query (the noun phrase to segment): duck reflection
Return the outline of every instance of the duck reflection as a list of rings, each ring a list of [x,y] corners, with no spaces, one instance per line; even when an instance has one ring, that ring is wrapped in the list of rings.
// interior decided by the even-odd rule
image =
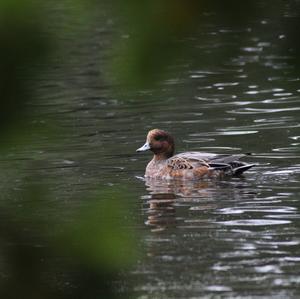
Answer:
[[[148,178],[144,180],[149,192],[149,197],[147,197],[146,207],[147,215],[147,220],[144,224],[151,226],[153,231],[161,231],[171,227],[177,227],[179,216],[176,216],[176,204],[181,205],[185,202],[193,203],[203,201],[201,204],[201,210],[214,209],[216,204],[212,203],[208,203],[208,199],[212,198],[214,189],[210,188],[212,183],[204,181],[198,182],[168,181],[160,181]]]
[[[148,204],[147,213],[148,214],[146,224],[152,227],[152,231],[159,231],[163,230],[168,227],[172,227],[177,225],[176,224],[175,209],[174,204],[176,196],[172,193],[153,193],[147,203]]]

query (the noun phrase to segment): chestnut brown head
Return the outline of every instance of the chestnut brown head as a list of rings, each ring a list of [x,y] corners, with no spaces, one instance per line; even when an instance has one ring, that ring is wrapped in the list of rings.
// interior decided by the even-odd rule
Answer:
[[[154,129],[150,131],[149,130],[147,137],[146,143],[136,151],[139,152],[149,150],[151,150],[155,155],[160,156],[167,158],[171,157],[174,153],[174,140],[172,136],[167,132],[159,129]]]

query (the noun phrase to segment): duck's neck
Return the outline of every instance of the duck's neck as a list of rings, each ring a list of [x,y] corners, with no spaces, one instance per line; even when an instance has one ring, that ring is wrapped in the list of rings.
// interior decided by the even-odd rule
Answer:
[[[171,153],[162,153],[156,154],[153,156],[153,160],[156,162],[159,162],[164,161],[168,159],[173,156],[173,152]]]
[[[155,147],[150,150],[154,153],[153,161],[155,162],[164,161],[168,159],[174,155],[174,151],[175,149],[173,141],[168,143],[164,143],[162,147],[155,148]]]

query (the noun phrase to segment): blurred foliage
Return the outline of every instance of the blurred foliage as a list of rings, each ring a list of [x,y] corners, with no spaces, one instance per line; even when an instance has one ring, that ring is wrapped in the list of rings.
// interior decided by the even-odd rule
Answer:
[[[51,196],[49,196],[49,188],[36,183],[38,179],[34,176],[22,191],[23,202],[21,211],[14,203],[8,202],[1,203],[1,214],[5,221],[0,222],[1,260],[1,265],[3,277],[0,281],[0,298],[96,298],[93,296],[100,296],[100,298],[113,298],[115,291],[111,284],[120,270],[127,268],[136,256],[133,233],[128,227],[129,223],[122,221],[121,211],[125,211],[124,203],[120,202],[120,198],[126,201],[126,195],[120,191],[102,190],[92,198],[88,196],[84,199],[88,202],[85,208],[75,211],[72,217],[65,218],[47,214],[47,209],[51,203]]]
[[[299,20],[298,15],[300,4],[297,0],[286,2],[278,0],[274,1],[262,0],[255,1],[221,0],[181,0],[145,1],[131,0],[129,1],[115,1],[112,10],[119,21],[120,37],[115,47],[114,61],[110,69],[111,78],[115,78],[118,83],[124,84],[126,89],[148,88],[164,79],[176,76],[170,68],[173,65],[180,65],[180,61],[188,58],[191,62],[201,65],[218,61],[220,65],[224,59],[231,57],[239,51],[238,47],[221,48],[220,56],[209,57],[208,55],[203,56],[203,52],[196,49],[189,48],[191,44],[188,40],[197,36],[203,39],[208,38],[201,34],[202,27],[206,25],[207,17],[215,23],[215,27],[220,29],[227,28],[232,30],[250,27],[254,30],[260,30],[260,20],[285,20],[284,24],[278,22],[276,30],[286,38],[282,42],[282,54],[292,53],[296,54],[293,63],[299,63],[300,59],[298,54],[299,44],[298,34]],[[281,16],[288,10],[291,16],[285,18]],[[224,34],[221,39],[227,38]]]
[[[60,216],[48,214],[50,205],[57,205],[56,210],[60,209],[58,202],[53,203],[53,193],[46,177],[38,177],[32,169],[31,178],[27,178],[19,192],[14,189],[14,181],[19,180],[17,172],[7,193],[1,196],[0,212],[1,216],[0,229],[0,263],[1,267],[0,298],[114,298],[116,294],[114,282],[118,277],[120,271],[129,267],[136,257],[133,232],[127,227],[132,226],[119,211],[127,211],[126,201],[129,195],[128,190],[103,189],[93,195],[86,194],[82,200],[87,201],[85,208],[79,207],[65,220],[63,210]],[[58,4],[43,4],[37,1],[1,0],[0,5],[0,56],[1,62],[0,73],[1,77],[0,94],[1,99],[0,120],[0,136],[5,140],[14,140],[14,146],[30,144],[31,136],[38,137],[56,133],[47,120],[41,131],[39,125],[32,121],[31,103],[40,101],[34,91],[35,81],[51,62],[51,56],[61,49],[60,40],[65,33],[72,33],[74,37],[79,36],[80,32],[72,32],[72,21],[84,23],[88,19],[87,14],[92,8],[82,1],[63,1]],[[66,12],[57,32],[50,30],[54,5]],[[12,149],[3,144],[0,153],[5,156]]]
[[[127,210],[125,203],[129,196],[129,191],[125,189],[122,192],[121,190],[113,191],[108,188],[99,192],[95,199],[89,199],[88,207],[80,210],[80,214],[76,216],[75,221],[68,227],[64,230],[67,234],[61,236],[61,241],[66,243],[66,245],[71,245],[75,254],[82,257],[86,264],[90,264],[90,267],[105,269],[108,272],[115,271],[122,267],[128,266],[134,259],[136,255],[134,248],[134,239],[133,232],[127,227],[132,225],[126,221],[126,226],[124,226],[125,222],[122,218],[122,214]]]
[[[165,78],[167,67],[171,65],[179,58],[186,56],[191,55],[191,50],[187,48],[182,39],[190,37],[201,28],[205,14],[213,13],[224,22],[224,25],[239,25],[246,22],[255,11],[255,4],[251,1],[238,1],[234,0],[224,1],[215,1],[202,0],[204,1],[190,0],[186,1],[182,0],[146,1],[131,0],[129,1],[118,1],[118,5],[113,7],[119,10],[115,12],[121,20],[121,24],[125,27],[124,35],[116,49],[115,60],[113,67],[112,72],[117,75],[118,81],[124,82],[127,88],[130,87],[136,88],[140,86],[146,87]]]

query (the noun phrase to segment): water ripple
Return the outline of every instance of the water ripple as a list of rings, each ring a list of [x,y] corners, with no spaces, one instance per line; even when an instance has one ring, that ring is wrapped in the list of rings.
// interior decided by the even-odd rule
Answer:
[[[288,224],[292,222],[288,220],[275,220],[257,219],[241,219],[239,220],[234,220],[215,222],[215,223],[224,225],[225,226],[266,226],[279,225]]]
[[[299,111],[300,109],[300,107],[289,107],[287,108],[279,108],[275,109],[271,108],[243,108],[227,111],[227,113],[240,114],[255,114],[274,113],[280,112],[295,111]]]
[[[241,214],[251,212],[258,213],[256,212],[269,213],[277,213],[290,214],[297,213],[297,209],[295,207],[283,206],[271,206],[273,207],[265,206],[250,206],[248,207],[232,207],[219,209],[215,212],[218,214],[218,213],[223,214]],[[273,203],[274,201],[270,202]]]

